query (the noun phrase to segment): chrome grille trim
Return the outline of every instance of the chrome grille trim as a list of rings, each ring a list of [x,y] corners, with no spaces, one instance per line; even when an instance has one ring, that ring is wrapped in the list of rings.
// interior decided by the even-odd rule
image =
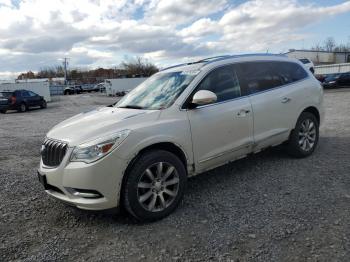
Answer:
[[[65,142],[52,139],[48,138],[46,138],[42,146],[41,154],[43,163],[46,166],[51,168],[56,167],[60,165],[66,153],[68,148],[68,144]]]

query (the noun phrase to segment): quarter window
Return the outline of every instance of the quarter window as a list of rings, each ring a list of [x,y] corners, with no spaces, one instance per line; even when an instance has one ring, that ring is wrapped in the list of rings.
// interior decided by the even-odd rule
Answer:
[[[276,72],[280,77],[282,82],[282,84],[287,84],[295,82],[303,79],[307,77],[307,74],[305,70],[301,66],[296,63],[288,62],[272,62],[271,64],[272,70]]]
[[[225,66],[216,69],[208,74],[204,79],[199,85],[196,90],[197,91],[202,90],[206,90],[211,91],[217,95],[217,102],[220,102],[236,98],[241,96],[241,92],[239,83],[235,72],[232,66]]]

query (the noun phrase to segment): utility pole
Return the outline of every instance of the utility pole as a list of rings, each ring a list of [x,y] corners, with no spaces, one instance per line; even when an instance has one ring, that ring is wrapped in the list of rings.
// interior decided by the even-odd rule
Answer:
[[[65,57],[63,63],[64,69],[64,73],[65,83],[67,86],[67,74],[68,60],[70,58]]]

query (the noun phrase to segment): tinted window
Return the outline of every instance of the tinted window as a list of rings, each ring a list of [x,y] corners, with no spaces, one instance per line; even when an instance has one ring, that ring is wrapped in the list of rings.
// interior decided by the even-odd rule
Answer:
[[[196,91],[203,90],[207,90],[211,91],[217,95],[217,102],[219,102],[232,99],[240,96],[241,94],[239,83],[235,72],[234,71],[232,66],[225,66],[214,70],[214,71],[210,72],[198,86]]]
[[[273,70],[271,66],[271,62],[246,62],[248,63],[243,63],[239,65],[238,76],[243,93],[244,94],[251,94],[267,90],[281,85],[282,84],[280,76]]]
[[[307,77],[307,74],[303,67],[297,64],[298,63],[286,62],[272,62],[271,65],[272,69],[281,79],[282,84],[287,84],[301,80]]]
[[[33,92],[29,91],[28,92],[30,96],[37,96],[37,94]]]
[[[30,96],[28,92],[29,91],[22,91],[21,94],[23,97],[27,97]]]
[[[308,76],[307,72],[305,71],[303,67],[296,63],[288,62],[269,61],[267,62],[251,62],[243,63],[239,65],[238,75],[240,82],[243,94],[252,94],[270,89],[304,79]]]

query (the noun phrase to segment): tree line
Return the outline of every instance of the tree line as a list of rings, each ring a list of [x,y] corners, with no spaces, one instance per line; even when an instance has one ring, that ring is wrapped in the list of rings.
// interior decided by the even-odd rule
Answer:
[[[147,77],[159,71],[158,67],[152,63],[140,57],[138,57],[132,60],[122,62],[119,68],[99,68],[90,70],[86,70],[77,68],[67,70],[67,81],[75,81],[81,83],[97,83],[109,78],[139,77]],[[42,68],[36,73],[30,71],[20,74],[16,79],[29,79],[52,78],[57,78],[64,77],[64,67],[60,65],[55,66],[50,66]]]
[[[318,43],[314,45],[311,49],[317,51],[339,52],[350,52],[350,37],[349,40],[346,44],[341,43],[337,43],[333,37],[328,37],[322,42],[324,43]]]

